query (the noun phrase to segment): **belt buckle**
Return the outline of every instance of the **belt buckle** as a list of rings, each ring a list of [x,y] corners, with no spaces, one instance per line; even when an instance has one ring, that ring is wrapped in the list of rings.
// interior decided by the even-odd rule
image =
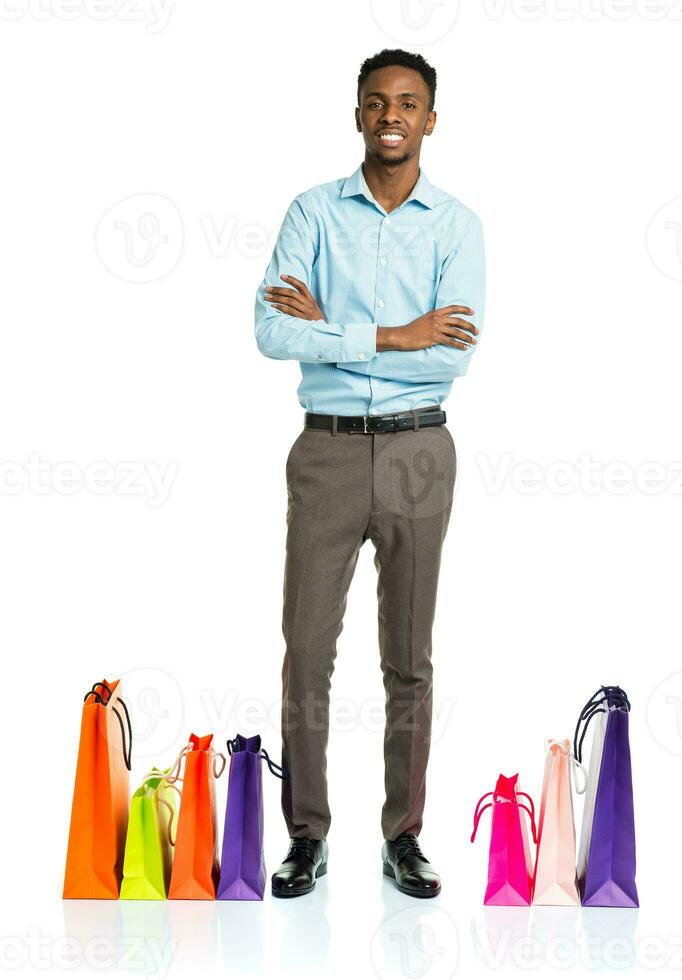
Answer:
[[[350,429],[350,434],[370,434],[371,431],[368,427],[368,422],[370,421],[370,417],[366,416],[358,417],[358,419],[362,418],[362,429]]]

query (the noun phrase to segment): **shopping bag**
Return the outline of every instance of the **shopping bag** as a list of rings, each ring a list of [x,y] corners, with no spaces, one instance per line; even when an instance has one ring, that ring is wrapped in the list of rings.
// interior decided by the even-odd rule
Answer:
[[[230,761],[227,803],[225,816],[220,879],[217,896],[221,900],[262,900],[264,895],[266,872],[263,847],[264,817],[261,760],[265,759],[271,772],[279,778],[286,778],[286,772],[270,759],[266,751],[261,748],[261,737],[257,735],[249,738],[237,734],[236,738],[227,742]]]
[[[533,905],[576,906],[580,904],[577,881],[576,862],[576,842],[571,777],[571,771],[574,765],[569,738],[562,741],[547,739],[545,765],[538,826],[538,843],[533,888]]]
[[[164,900],[167,896],[172,864],[172,851],[175,844],[175,828],[177,824],[177,802],[181,794],[178,787],[165,781],[171,769],[161,771],[154,768],[145,778],[144,782],[134,794],[131,801],[120,894],[121,900]]]
[[[588,788],[590,811],[583,825],[585,841],[580,844],[584,863],[579,863],[579,887],[583,906],[638,907],[639,903],[635,881],[636,867],[636,850],[632,776],[629,731],[630,702],[622,688],[615,686],[602,686],[580,712],[574,742],[574,755],[581,762],[585,735],[592,719],[600,718],[603,735],[595,753],[594,745],[588,773]]]
[[[219,874],[217,826],[215,792],[215,779],[221,775],[225,767],[226,757],[212,749],[213,734],[200,737],[192,734],[186,747],[179,755],[171,773],[165,779],[170,785],[182,780],[182,796],[168,899],[182,899],[215,900]]]
[[[102,681],[94,684],[84,699],[70,822],[63,892],[65,899],[118,899],[121,880],[129,809],[129,773],[131,766],[132,731],[128,710],[123,700],[120,680]]]
[[[521,809],[527,812],[531,821],[533,843],[537,842],[534,805],[530,796],[518,789],[518,773],[511,777],[500,775],[494,791],[483,795],[476,805],[471,842],[475,840],[480,819],[485,809],[492,808],[492,823],[488,870],[488,880],[484,900],[485,905],[523,906],[531,904],[532,892],[533,860],[531,853],[526,824],[522,818]],[[493,797],[490,803],[480,806],[488,797]],[[520,798],[527,799],[529,806],[522,802]]]

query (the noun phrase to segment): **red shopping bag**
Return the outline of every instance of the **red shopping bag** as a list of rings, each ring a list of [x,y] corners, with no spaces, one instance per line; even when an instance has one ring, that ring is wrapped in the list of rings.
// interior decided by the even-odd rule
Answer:
[[[182,780],[183,787],[170,886],[168,894],[168,899],[189,899],[210,900],[215,899],[219,876],[217,821],[215,795],[215,779],[221,775],[225,767],[226,759],[222,753],[216,753],[212,748],[213,734],[200,737],[192,734],[186,747],[176,761],[174,771],[165,779],[169,783]],[[184,775],[179,775],[184,761]],[[218,760],[222,760],[222,765],[218,769]]]
[[[532,856],[526,827],[520,811],[525,810],[530,816],[534,843],[537,843],[534,806],[531,797],[518,789],[518,774],[511,777],[499,776],[495,790],[482,796],[476,806],[471,842],[475,839],[481,816],[486,809],[492,808],[492,824],[488,871],[488,878],[484,901],[485,905],[522,906],[531,904],[534,860]],[[520,800],[521,796],[529,801],[530,808]],[[488,797],[493,797],[490,803],[480,806]]]

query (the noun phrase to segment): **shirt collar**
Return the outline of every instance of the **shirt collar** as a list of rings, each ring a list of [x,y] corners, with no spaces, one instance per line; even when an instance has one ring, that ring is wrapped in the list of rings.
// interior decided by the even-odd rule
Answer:
[[[345,179],[341,192],[341,197],[362,195],[371,202],[377,204],[368,186],[363,173],[362,164],[360,164],[353,174]],[[433,189],[425,174],[423,167],[420,168],[418,180],[406,201],[415,199],[429,208],[433,208]]]

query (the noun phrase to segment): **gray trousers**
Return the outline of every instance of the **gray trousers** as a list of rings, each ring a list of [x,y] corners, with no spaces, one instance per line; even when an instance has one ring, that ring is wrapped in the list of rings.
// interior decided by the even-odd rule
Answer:
[[[432,717],[432,633],[442,546],[451,512],[456,470],[455,442],[445,425],[381,434],[352,434],[304,428],[292,446],[286,463],[288,503],[282,627],[286,646],[282,671],[282,757],[290,776],[282,782],[282,809],[290,837],[326,838],[331,820],[327,794],[326,756],[329,728],[329,701],[337,638],[341,632],[347,595],[362,544],[370,537],[375,547],[374,563],[378,572],[378,630],[380,661],[386,695],[386,716],[384,740],[385,800],[380,821],[384,838],[393,839],[402,832],[421,832]]]

